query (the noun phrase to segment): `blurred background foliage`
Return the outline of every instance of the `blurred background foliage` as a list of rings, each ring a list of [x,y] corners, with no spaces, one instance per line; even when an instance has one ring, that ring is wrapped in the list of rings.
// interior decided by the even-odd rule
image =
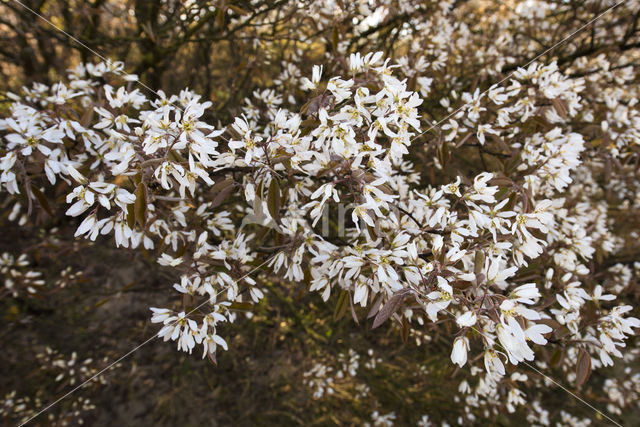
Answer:
[[[402,325],[389,322],[374,331],[364,312],[356,311],[361,323],[354,322],[349,309],[339,314],[333,311],[341,295],[333,295],[329,305],[303,288],[278,287],[278,277],[270,277],[270,291],[251,314],[240,313],[236,326],[228,329],[230,350],[219,354],[217,366],[195,354],[191,356],[175,351],[174,346],[154,341],[144,346],[104,375],[106,384],[84,388],[52,409],[51,414],[65,414],[79,398],[89,398],[95,407],[82,416],[89,425],[359,425],[371,421],[371,412],[396,413],[396,424],[415,424],[427,413],[432,421],[456,420],[460,405],[453,399],[468,370],[457,371],[448,360],[454,333],[424,338],[417,331],[403,332]],[[329,28],[296,11],[309,7],[309,1],[270,0],[266,1],[22,0],[25,4],[106,58],[124,61],[126,69],[151,88],[173,94],[188,86],[215,104],[208,121],[225,124],[241,111],[242,101],[253,92],[277,85],[285,60],[293,54],[308,76],[313,63],[325,63],[325,53],[335,49],[336,39],[349,45],[349,50],[384,51],[387,56],[400,56],[404,48],[398,35],[415,20],[426,19],[433,11],[428,6],[411,13],[392,14],[356,36],[352,14],[337,15]],[[20,227],[9,221],[10,205],[0,210],[0,253],[27,253],[33,269],[43,273],[45,284],[32,296],[1,295],[0,310],[3,324],[0,334],[0,396],[12,391],[50,403],[74,386],[68,381],[56,379],[36,356],[51,347],[68,357],[75,351],[81,359],[91,358],[97,370],[114,361],[157,331],[149,322],[149,306],[169,307],[169,290],[176,278],[145,252],[116,249],[109,239],[92,243],[72,238],[77,224],[70,224],[60,208],[51,215],[42,211],[38,220]],[[34,82],[55,83],[73,65],[99,60],[90,52],[13,0],[0,2],[0,92],[15,91]],[[334,381],[333,394],[315,398],[304,376],[317,362],[340,370],[340,359],[352,349],[360,356],[358,374]],[[601,423],[593,412],[555,387],[543,397],[549,408],[564,409]],[[467,90],[489,81],[480,58],[470,55],[469,64],[455,66],[457,81],[469,82]],[[579,49],[558,63],[567,66],[576,58],[614,49],[633,48],[623,45]],[[518,425],[524,421],[520,412],[486,418],[481,423],[495,425]],[[595,372],[583,397],[598,404],[598,388],[608,371]],[[475,149],[468,149],[469,155],[457,156],[459,163],[451,170],[473,168],[480,160]],[[473,2],[477,13],[500,13],[501,2]],[[624,17],[616,24],[635,34],[637,17]],[[434,78],[434,93],[448,93],[453,83]],[[443,117],[441,105],[427,106],[426,110]],[[297,99],[304,99],[299,87],[288,92]],[[371,391],[363,397],[358,392],[363,383]],[[45,415],[34,422],[44,425],[52,424]],[[468,2],[463,0],[452,5],[464,11]],[[562,28],[567,31],[580,24],[580,19]],[[639,218],[629,218],[625,225],[635,226]],[[532,57],[524,51],[520,66]],[[515,68],[518,63],[505,65],[505,73]],[[625,414],[628,420],[637,419],[638,414]],[[526,31],[513,36],[526,39]],[[571,16],[558,16],[570,23]],[[524,368],[526,375],[539,375]]]

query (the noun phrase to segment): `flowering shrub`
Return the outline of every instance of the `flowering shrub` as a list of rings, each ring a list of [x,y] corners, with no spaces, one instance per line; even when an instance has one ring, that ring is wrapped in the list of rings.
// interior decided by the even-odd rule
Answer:
[[[174,95],[145,95],[119,61],[74,66],[65,80],[49,85],[37,83],[13,94],[1,130],[0,180],[10,220],[22,226],[41,214],[56,215],[59,210],[77,224],[74,236],[91,241],[107,235],[115,246],[150,253],[174,275],[175,306],[151,308],[151,322],[159,324],[158,336],[190,354],[194,351],[216,363],[216,353],[230,348],[223,327],[262,302],[276,276],[277,286],[315,293],[335,309],[336,320],[346,315],[375,328],[396,325],[406,343],[410,334],[427,343],[434,334],[450,335],[450,365],[468,372],[458,389],[467,421],[523,407],[530,421],[549,425],[549,413],[535,397],[554,377],[582,387],[592,372],[623,362],[625,379],[609,379],[605,385],[609,413],[616,414],[638,399],[637,343],[631,338],[640,322],[633,314],[638,273],[638,230],[619,223],[626,217],[636,225],[640,191],[637,175],[640,115],[634,63],[636,53],[576,58],[567,65],[563,58],[522,64],[510,52],[510,28],[532,17],[551,26],[555,3],[524,1],[498,19],[482,18],[483,24],[499,27],[495,44],[480,43],[470,24],[459,23],[450,3],[443,2],[429,21],[396,33],[405,43],[394,57],[380,51],[358,52],[335,29],[331,53],[311,67],[291,58],[273,84],[245,99],[240,112],[224,126],[211,119],[211,103],[187,88]],[[359,357],[354,352],[333,369],[318,362],[303,375],[314,398],[330,398],[341,375],[355,377]],[[39,273],[18,273],[26,258],[5,253],[1,259],[6,293],[31,292],[42,284]],[[307,14],[319,29],[330,24],[330,14],[353,6],[316,1]],[[459,52],[477,47],[480,77],[456,76],[447,68],[467,59]],[[372,425],[392,425],[396,413],[375,408],[371,416]],[[397,17],[414,11],[401,1],[399,10],[378,9]],[[354,12],[362,19],[371,10],[361,1]],[[574,425],[579,419],[563,411],[560,422]],[[622,10],[638,11],[638,2],[627,2]],[[535,51],[532,46],[518,46],[524,57]],[[354,30],[354,37],[367,33],[365,25]],[[510,65],[514,72],[495,83]],[[544,373],[534,377],[520,365]],[[371,394],[366,384],[354,393]],[[428,426],[428,414],[419,421]]]

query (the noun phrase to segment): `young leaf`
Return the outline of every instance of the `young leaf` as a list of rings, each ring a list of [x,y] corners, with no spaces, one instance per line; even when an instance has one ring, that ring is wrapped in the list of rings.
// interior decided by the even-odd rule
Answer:
[[[382,301],[382,295],[380,295],[371,307],[371,308],[367,315],[367,319],[374,317],[379,311]]]
[[[401,333],[403,344],[405,344],[408,342],[409,332],[409,323],[406,317],[403,314],[402,319],[402,324]]]
[[[475,252],[474,267],[474,274],[479,275],[482,271],[484,267],[485,263],[485,255],[483,251],[479,250]]]
[[[555,98],[551,100],[555,110],[563,119],[566,119],[568,116],[566,108],[564,104],[563,100],[562,100],[558,98]]]
[[[49,215],[53,217],[54,215],[52,210],[45,195],[34,185],[32,185],[31,188],[32,193],[37,199],[41,206]]]
[[[339,42],[339,33],[338,28],[334,26],[332,32],[332,47],[334,52],[337,51],[337,46]]]
[[[234,181],[231,177],[222,181],[216,182],[212,188],[211,191],[214,196],[212,203],[212,208],[216,207],[222,204],[226,199],[232,191],[234,187]]]
[[[339,298],[333,314],[333,320],[336,321],[340,320],[345,314],[350,300],[350,296],[349,291],[343,290]]]
[[[247,15],[249,12],[236,5],[227,5],[227,7],[237,14],[240,15]]]
[[[229,307],[229,309],[234,310],[251,311],[253,308],[253,304],[249,302],[233,302]]]
[[[590,376],[591,372],[591,359],[589,353],[583,348],[581,348],[578,357],[576,371],[576,382],[577,386],[581,386],[587,381]]]
[[[278,185],[277,181],[274,177],[271,181],[268,192],[268,197],[267,204],[269,212],[272,217],[276,223],[280,223],[280,214],[279,214],[281,206],[281,196],[280,189]]]
[[[372,330],[378,327],[392,316],[401,306],[404,299],[406,295],[406,290],[401,290],[393,295],[382,308],[378,313],[375,318],[373,323]]]
[[[135,220],[143,229],[146,223],[147,211],[147,191],[146,184],[141,182],[135,190],[135,194],[136,198],[134,204],[134,212]]]
[[[562,360],[563,351],[559,348],[557,348],[553,353],[551,356],[550,361],[550,366],[555,368],[559,366],[559,365]]]
[[[471,282],[459,280],[457,280],[450,283],[453,288],[457,289],[464,290],[470,287],[471,286]]]
[[[349,302],[351,314],[353,319],[357,326],[358,324],[359,326],[359,322],[354,306],[353,301],[350,297],[349,300]]]
[[[127,224],[129,228],[133,229],[135,226],[135,215],[134,204],[131,204],[127,205]]]
[[[223,29],[225,28],[225,10],[222,8],[218,8],[217,13],[217,22],[220,28]]]
[[[217,362],[216,358],[215,353],[207,352],[207,356],[209,360],[213,365],[217,367]]]

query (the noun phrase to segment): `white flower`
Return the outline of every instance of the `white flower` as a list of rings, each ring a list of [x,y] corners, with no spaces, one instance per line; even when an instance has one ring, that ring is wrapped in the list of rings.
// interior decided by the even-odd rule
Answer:
[[[617,298],[615,297],[617,296],[610,294],[603,294],[604,289],[601,285],[597,285],[594,290],[593,293],[593,300],[596,301],[600,300],[601,301],[611,301]]]
[[[537,344],[542,345],[547,344],[547,341],[542,334],[546,334],[552,332],[552,328],[547,325],[543,324],[534,324],[526,329],[524,332],[527,339],[532,341]]]
[[[490,349],[485,351],[484,356],[484,362],[485,368],[488,374],[500,376],[500,377],[505,375],[505,368],[503,363],[499,355],[496,351]]]
[[[512,364],[517,364],[520,362],[525,360],[530,361],[534,359],[534,352],[527,346],[525,334],[514,319],[511,316],[507,325],[501,323],[497,325],[496,329],[498,338],[501,345],[507,353],[509,359]]]
[[[535,283],[528,283],[517,287],[512,291],[509,298],[515,301],[526,304],[534,304],[537,299],[541,297],[541,295],[537,288]]]
[[[74,188],[73,192],[67,195],[66,199],[67,203],[71,203],[75,199],[79,199],[66,211],[66,215],[73,216],[78,216],[84,212],[88,209],[94,204],[95,200],[94,193],[83,186],[79,186]]]
[[[431,292],[427,296],[432,301],[427,304],[426,312],[432,322],[436,322],[439,311],[445,310],[450,304],[452,299],[453,289],[445,279],[439,276],[437,277],[438,287],[440,290]]]
[[[467,361],[467,355],[469,348],[469,343],[468,338],[464,337],[457,337],[454,341],[453,349],[451,355],[451,361],[455,364],[457,364],[461,367],[465,365]]]
[[[316,89],[320,81],[322,73],[322,66],[314,65],[312,73],[312,81],[307,78],[302,78],[302,89],[306,91]]]
[[[470,327],[476,324],[477,318],[476,313],[472,311],[468,311],[463,314],[457,317],[456,320],[457,324],[461,327]]]

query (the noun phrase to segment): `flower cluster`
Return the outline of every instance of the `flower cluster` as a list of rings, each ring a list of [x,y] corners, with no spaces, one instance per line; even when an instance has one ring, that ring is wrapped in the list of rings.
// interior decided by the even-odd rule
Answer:
[[[502,54],[511,45],[505,36],[476,59],[488,62],[486,73],[493,77],[512,64],[515,71],[500,82],[478,87],[442,77],[458,51],[470,50],[477,30],[451,24],[451,2],[444,2],[430,20],[407,30],[406,55],[391,60],[381,52],[351,53],[347,40],[333,40],[333,52],[308,71],[302,64],[289,63],[271,88],[256,90],[226,126],[213,120],[212,103],[189,90],[149,98],[133,86],[136,76],[123,75],[123,63],[80,65],[70,71],[67,81],[50,86],[36,84],[11,97],[9,115],[1,120],[0,185],[12,206],[11,219],[26,224],[35,206],[78,222],[74,236],[95,241],[103,235],[113,239],[116,246],[150,253],[176,278],[165,287],[176,295],[176,306],[151,308],[151,321],[162,325],[157,335],[186,352],[200,351],[215,363],[217,350],[230,347],[227,330],[239,314],[264,301],[268,279],[278,276],[279,284],[313,293],[359,321],[372,318],[373,329],[391,323],[418,330],[417,339],[423,343],[448,327],[451,367],[469,372],[458,391],[468,420],[474,421],[472,408],[513,412],[525,406],[546,424],[546,411],[530,391],[544,381],[508,367],[522,364],[555,370],[581,386],[593,371],[637,359],[632,337],[639,326],[630,289],[636,282],[639,267],[623,255],[637,253],[637,230],[630,232],[615,221],[614,210],[633,217],[640,207],[640,187],[636,178],[640,139],[639,89],[628,84],[632,79],[626,67],[613,67],[605,57],[563,65],[562,60],[518,66],[518,58]],[[360,365],[357,356],[349,353],[335,372],[319,363],[303,376],[317,399],[332,392],[339,378],[354,375]],[[2,257],[5,288],[14,293],[19,280],[29,292],[41,282],[37,273],[14,274],[25,260]],[[370,1],[342,7],[337,2],[318,2],[308,11],[323,16],[338,15],[353,6],[372,13]],[[502,19],[505,29],[537,12],[524,2]],[[373,413],[373,425],[388,425],[396,415]],[[607,388],[612,400],[628,405],[612,382]],[[623,86],[625,90],[600,87],[598,78]],[[630,373],[626,388],[638,383],[637,373]],[[418,6],[402,5],[399,13],[413,13]],[[366,34],[370,25],[363,21],[357,31]],[[432,112],[443,112],[441,123],[433,119]],[[443,29],[434,37],[426,34],[434,27]],[[319,19],[319,30],[329,24]]]

